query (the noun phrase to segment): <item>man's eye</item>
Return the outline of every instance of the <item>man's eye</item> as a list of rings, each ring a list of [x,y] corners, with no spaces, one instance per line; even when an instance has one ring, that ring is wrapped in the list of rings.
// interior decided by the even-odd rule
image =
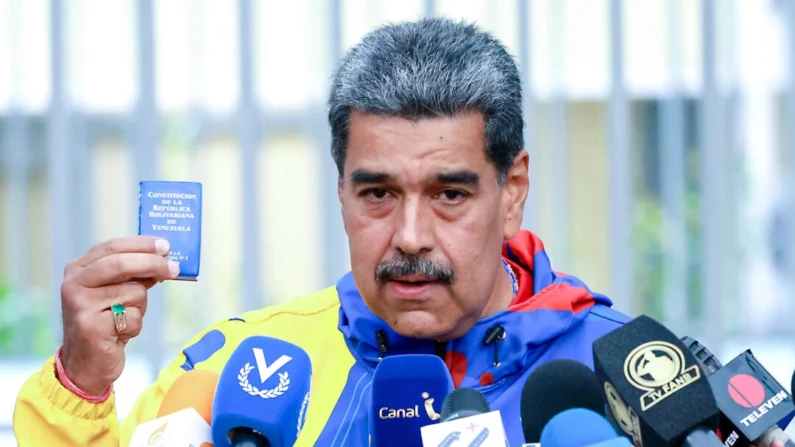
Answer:
[[[455,204],[459,203],[465,199],[466,195],[464,192],[456,190],[444,190],[438,195],[439,199],[448,204]]]
[[[362,196],[371,201],[376,201],[374,202],[383,201],[388,195],[388,191],[384,189],[380,188],[372,188],[362,192]]]

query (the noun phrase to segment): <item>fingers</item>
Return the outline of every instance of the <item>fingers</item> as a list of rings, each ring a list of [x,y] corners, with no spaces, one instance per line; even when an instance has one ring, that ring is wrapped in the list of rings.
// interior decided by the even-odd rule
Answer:
[[[138,308],[143,316],[147,310],[147,296],[148,286],[138,281],[92,289],[81,288],[79,294],[74,293],[74,289],[65,289],[64,298],[68,293],[69,299],[63,299],[64,313],[88,315],[96,315],[110,309],[113,304],[123,304],[126,308],[133,307]],[[64,283],[63,287],[75,287],[68,285],[74,283]]]
[[[138,281],[133,281],[127,283],[103,287],[104,288],[96,289],[94,293],[101,294],[96,300],[101,309],[108,309],[114,304],[122,304],[127,308],[133,307],[138,308],[142,315],[145,315],[147,304],[147,293],[148,287],[144,284]]]
[[[137,279],[152,279],[159,281],[175,278],[179,272],[179,264],[157,254],[141,253],[123,253],[114,254],[98,259],[80,271],[74,279],[79,285],[89,288],[93,288],[122,283]]]
[[[86,267],[102,258],[121,253],[146,253],[164,256],[169,253],[169,245],[167,241],[153,236],[131,236],[108,240],[92,247],[86,254],[72,261],[72,264],[82,267]]]
[[[125,306],[126,327],[124,332],[121,334],[117,334],[120,341],[126,344],[126,342],[140,334],[142,329],[143,316],[141,310],[136,307],[129,307]],[[114,318],[113,312],[109,311],[107,312],[103,312],[103,317],[106,313],[111,332],[116,333]]]

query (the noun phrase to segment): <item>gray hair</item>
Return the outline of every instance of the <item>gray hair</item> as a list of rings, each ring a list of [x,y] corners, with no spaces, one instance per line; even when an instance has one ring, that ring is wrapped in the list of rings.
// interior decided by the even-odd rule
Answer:
[[[441,18],[425,18],[418,21],[386,25],[369,33],[343,57],[334,75],[329,100],[329,120],[332,136],[331,152],[342,180],[351,110],[369,114],[401,117],[413,120],[431,117],[453,116],[464,111],[479,110],[484,118],[485,151],[498,173],[498,180],[501,185],[515,157],[524,147],[523,134],[522,97],[520,77],[514,59],[497,39],[472,24]]]

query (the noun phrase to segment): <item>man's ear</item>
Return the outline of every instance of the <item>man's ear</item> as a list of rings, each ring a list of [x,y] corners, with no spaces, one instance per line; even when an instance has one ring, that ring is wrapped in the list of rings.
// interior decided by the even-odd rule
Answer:
[[[343,180],[340,178],[338,178],[338,184],[337,186],[338,198],[341,204],[343,204]]]
[[[507,240],[514,238],[521,228],[524,212],[524,208],[529,189],[529,155],[526,150],[522,150],[515,158],[513,163],[506,175],[502,190],[503,190],[502,202],[505,207],[504,236]]]
[[[341,208],[340,206],[341,217],[343,224],[344,229],[347,235],[347,224],[344,207],[345,207],[343,191],[344,186],[342,178],[338,178],[338,186],[337,190],[338,194],[338,198],[340,202]]]

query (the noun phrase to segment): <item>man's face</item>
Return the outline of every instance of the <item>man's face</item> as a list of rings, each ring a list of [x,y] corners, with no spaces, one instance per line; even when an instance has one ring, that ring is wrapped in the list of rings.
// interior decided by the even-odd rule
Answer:
[[[510,288],[494,287],[500,275],[505,275],[500,259],[503,240],[513,238],[521,226],[522,210],[527,191],[527,153],[521,151],[501,188],[498,184],[497,171],[487,158],[484,148],[484,122],[480,112],[464,113],[454,117],[424,119],[416,122],[396,117],[381,117],[354,112],[351,116],[347,152],[339,191],[345,228],[350,242],[352,270],[357,286],[369,308],[403,336],[442,340],[462,336],[480,317],[503,309],[512,299]]]

